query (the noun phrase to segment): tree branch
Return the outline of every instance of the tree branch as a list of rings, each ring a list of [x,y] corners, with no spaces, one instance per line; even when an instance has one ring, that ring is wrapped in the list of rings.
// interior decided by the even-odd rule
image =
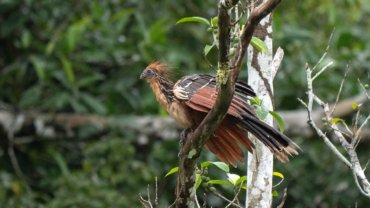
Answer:
[[[245,53],[250,42],[256,27],[262,19],[272,12],[281,1],[282,0],[271,0],[265,2],[256,8],[253,8],[253,9],[247,21],[244,26],[241,37],[241,41],[236,51],[237,51],[236,55],[233,62],[232,67],[234,69],[233,78],[233,82],[236,82],[242,65]]]
[[[352,133],[353,137],[349,143],[342,132],[335,130],[339,128],[338,127],[337,123],[333,121],[333,113],[330,109],[329,105],[323,101],[316,95],[314,94],[313,87],[313,82],[315,78],[316,78],[328,68],[326,64],[316,75],[312,77],[312,71],[307,65],[306,72],[307,76],[308,92],[308,105],[302,101],[301,102],[306,106],[307,110],[309,119],[309,124],[314,128],[317,133],[324,141],[327,146],[353,171],[354,179],[361,193],[366,196],[370,198],[370,183],[366,176],[362,167],[359,161],[355,148],[358,142],[358,131],[362,129],[367,122],[370,117],[369,114],[359,129],[354,133]],[[312,119],[312,107],[314,102],[318,103],[323,109],[327,121],[329,126],[334,130],[334,134],[338,139],[348,156],[346,157],[341,153],[324,133],[317,127],[315,123]],[[341,83],[340,92],[343,84]],[[349,159],[346,158],[349,157]]]
[[[179,156],[179,171],[177,179],[176,194],[176,207],[190,207],[194,206],[195,190],[195,169],[196,163],[204,145],[219,124],[221,123],[225,116],[228,108],[231,102],[234,91],[234,87],[238,77],[243,59],[246,49],[249,44],[256,26],[260,21],[264,17],[274,9],[281,0],[272,0],[265,3],[252,11],[244,28],[238,48],[240,52],[237,54],[231,68],[229,63],[230,31],[231,24],[228,10],[239,2],[235,0],[221,0],[218,5],[218,27],[219,33],[218,44],[219,48],[218,55],[217,86],[218,85],[216,102],[213,107],[198,127],[186,138],[185,142],[181,148]]]
[[[230,73],[229,60],[230,34],[230,17],[228,13],[228,9],[239,1],[220,1],[218,7],[218,21],[219,35],[218,44],[219,48],[218,57],[217,84],[217,98],[214,106],[194,132],[189,135],[180,151],[179,157],[179,171],[177,179],[176,192],[176,207],[193,207],[196,192],[195,187],[195,169],[197,160],[206,142],[219,124],[221,123],[225,116],[232,99],[233,89],[229,74]]]

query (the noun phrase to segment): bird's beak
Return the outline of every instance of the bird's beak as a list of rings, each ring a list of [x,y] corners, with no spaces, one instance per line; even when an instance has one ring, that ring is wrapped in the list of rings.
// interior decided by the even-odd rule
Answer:
[[[145,70],[144,72],[141,73],[140,78],[140,79],[144,79],[147,78],[147,74]]]

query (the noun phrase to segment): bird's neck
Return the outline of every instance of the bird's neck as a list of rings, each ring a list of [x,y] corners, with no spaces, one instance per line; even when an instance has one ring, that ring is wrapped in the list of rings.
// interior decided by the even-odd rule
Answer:
[[[156,79],[152,79],[148,80],[149,83],[158,101],[163,108],[168,109],[169,105],[173,102],[174,97],[173,90],[173,84],[170,80],[162,78],[158,78]]]

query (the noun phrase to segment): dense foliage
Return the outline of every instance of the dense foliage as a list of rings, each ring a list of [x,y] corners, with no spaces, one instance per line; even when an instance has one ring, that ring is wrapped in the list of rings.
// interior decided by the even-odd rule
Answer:
[[[32,0],[2,0],[0,6],[0,101],[8,103],[18,109],[52,113],[65,112],[106,116],[125,115],[163,114],[147,86],[138,78],[142,69],[152,60],[162,60],[170,64],[178,76],[202,70],[208,73],[214,73],[203,56],[203,47],[213,41],[204,25],[188,23],[175,26],[175,21],[186,16],[202,16],[209,19],[217,13],[215,1],[175,1],[167,0],[153,1],[119,0],[42,1]],[[178,141],[153,141],[144,146],[137,143],[137,136],[117,128],[101,138],[84,140],[82,136],[72,141],[38,142],[16,146],[16,154],[27,183],[17,175],[11,163],[7,148],[8,143],[1,138],[0,143],[0,207],[120,207],[139,206],[138,195],[145,192],[148,184],[154,186],[155,177],[158,176],[161,205],[169,204],[173,198],[172,190],[174,177],[164,178],[165,173],[176,165]],[[304,66],[306,62],[313,66],[326,48],[330,35],[334,29],[329,56],[336,63],[331,72],[322,77],[316,86],[321,95],[333,102],[347,63],[352,69],[343,93],[343,98],[360,93],[357,77],[368,84],[370,69],[370,47],[369,32],[370,6],[366,0],[315,1],[309,0],[304,2],[284,1],[274,15],[275,46],[281,46],[285,51],[284,63],[275,82],[276,109],[292,109],[301,108],[295,98],[305,96],[305,81]],[[362,207],[369,202],[358,193],[349,170],[335,158],[317,138],[308,139],[294,138],[304,148],[304,153],[286,165],[277,164],[275,168],[287,178],[279,190],[288,187],[287,207]],[[214,50],[209,57],[211,63],[215,56]],[[364,150],[370,145],[368,140],[364,145]],[[233,170],[241,174],[246,170]]]

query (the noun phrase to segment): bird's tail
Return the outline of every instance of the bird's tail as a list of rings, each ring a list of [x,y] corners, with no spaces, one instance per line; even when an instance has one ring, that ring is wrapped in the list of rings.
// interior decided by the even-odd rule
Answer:
[[[270,149],[273,154],[283,163],[289,161],[289,156],[293,155],[297,155],[300,148],[286,136],[253,116],[244,115],[239,119],[232,117],[226,117],[225,119],[216,130],[213,136],[206,142],[206,147],[218,157],[218,159],[235,167],[236,167],[238,162],[241,162],[244,158],[244,154],[241,147],[243,147],[252,153],[255,147],[251,140],[248,137],[248,132],[252,133],[254,136]]]
[[[242,119],[239,120],[241,123],[244,129],[251,133],[260,141],[266,146],[270,149],[270,150],[280,161],[284,163],[289,161],[289,156],[297,155],[300,150],[299,146],[292,141],[286,136],[277,130],[255,117],[248,115],[242,115]]]

